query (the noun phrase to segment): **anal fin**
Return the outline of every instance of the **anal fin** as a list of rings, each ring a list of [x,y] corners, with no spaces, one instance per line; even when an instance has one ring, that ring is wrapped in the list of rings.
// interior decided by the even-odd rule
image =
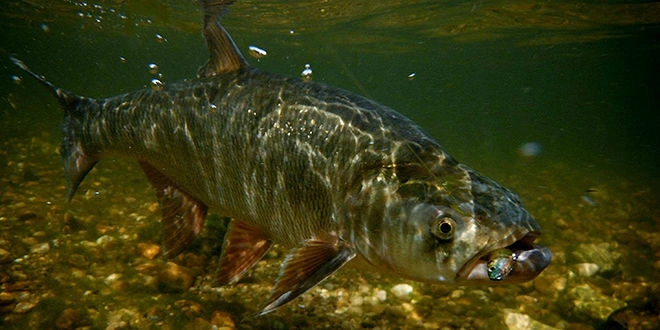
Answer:
[[[250,224],[243,221],[233,220],[229,224],[229,229],[226,235],[222,251],[217,279],[218,285],[224,285],[238,281],[240,277],[263,257],[270,247],[272,243],[259,227]]]
[[[69,141],[65,138],[61,148],[62,160],[65,173],[66,183],[66,200],[70,201],[77,190],[80,184],[85,177],[97,163],[97,159],[86,155],[79,144],[75,144]]]
[[[312,239],[305,242],[303,246],[293,249],[286,258],[282,266],[278,280],[264,308],[256,315],[260,316],[269,313],[298,296],[319,283],[339,269],[347,262],[354,258],[356,254],[354,250],[341,242],[337,241],[328,241]]]
[[[146,162],[140,161],[139,163],[156,192],[157,197],[160,203],[162,214],[164,255],[168,257],[172,257],[177,255],[191,243],[202,229],[207,212],[207,206],[176,186],[171,180]]]

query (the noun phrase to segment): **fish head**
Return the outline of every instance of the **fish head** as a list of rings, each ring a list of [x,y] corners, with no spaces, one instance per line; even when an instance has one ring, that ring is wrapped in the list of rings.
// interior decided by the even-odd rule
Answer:
[[[547,248],[534,244],[540,233],[540,227],[524,207],[516,194],[462,164],[445,162],[441,165],[428,171],[428,167],[412,169],[401,166],[395,169],[392,177],[397,177],[388,185],[384,184],[380,193],[383,204],[382,213],[371,211],[363,225],[362,241],[355,243],[361,255],[373,265],[381,266],[401,276],[420,281],[433,282],[497,283],[523,282],[535,278],[550,262],[552,255]],[[492,280],[487,269],[489,255],[495,251],[506,248],[512,251],[513,266],[506,276]],[[382,214],[382,222],[376,224],[375,214]]]

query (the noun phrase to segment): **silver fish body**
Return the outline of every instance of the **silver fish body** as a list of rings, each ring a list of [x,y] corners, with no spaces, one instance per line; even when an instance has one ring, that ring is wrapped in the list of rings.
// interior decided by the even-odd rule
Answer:
[[[208,209],[232,218],[221,255],[219,284],[235,282],[264,255],[273,242],[290,248],[278,281],[260,314],[267,313],[297,297],[358,255],[378,269],[416,280],[432,282],[467,282],[489,277],[484,269],[490,252],[512,246],[519,252],[530,251],[527,265],[515,268],[501,282],[528,280],[539,274],[551,260],[550,251],[533,243],[541,228],[523,207],[517,195],[452,158],[433,138],[404,116],[383,105],[341,89],[264,72],[249,67],[219,22],[225,4],[221,1],[201,1],[205,12],[204,33],[212,57],[200,71],[199,78],[165,86],[159,90],[145,89],[105,99],[83,98],[55,87],[18,60],[13,61],[51,89],[65,110],[64,137],[61,150],[67,181],[67,198],[71,198],[87,173],[100,160],[110,154],[137,158],[155,190],[163,212],[165,254],[171,256],[184,250],[202,228]]]

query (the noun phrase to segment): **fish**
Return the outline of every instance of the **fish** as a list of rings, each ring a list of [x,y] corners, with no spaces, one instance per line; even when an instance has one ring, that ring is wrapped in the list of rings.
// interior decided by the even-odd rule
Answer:
[[[459,284],[521,283],[535,278],[551,263],[552,252],[536,242],[542,228],[524,207],[518,195],[451,157],[437,141],[407,117],[377,102],[342,89],[307,80],[262,71],[249,65],[220,21],[233,1],[201,0],[203,33],[210,55],[208,61],[198,69],[196,78],[105,98],[83,97],[58,87],[11,54],[11,61],[46,87],[58,100],[64,112],[63,135],[60,150],[66,183],[66,198],[70,201],[87,174],[101,160],[110,154],[136,159],[154,190],[162,212],[163,256],[172,258],[187,248],[203,228],[209,211],[230,218],[220,254],[216,286],[236,284],[276,243],[288,251],[269,297],[255,315],[265,315],[288,303],[351,262],[359,260],[378,271],[421,282]],[[502,281],[491,281],[486,267],[493,252],[502,249],[514,251],[519,257]]]

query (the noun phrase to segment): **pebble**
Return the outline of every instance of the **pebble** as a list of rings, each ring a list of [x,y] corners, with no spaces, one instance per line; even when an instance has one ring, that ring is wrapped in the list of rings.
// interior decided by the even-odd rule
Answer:
[[[114,311],[109,312],[107,317],[106,330],[111,330],[126,329],[130,328],[130,325],[139,324],[139,321],[142,317],[138,312],[123,308],[122,309]]]
[[[33,309],[36,305],[34,303],[28,302],[21,302],[17,303],[14,309],[14,313],[23,314],[28,312]]]
[[[355,294],[351,296],[350,300],[350,304],[353,306],[361,306],[364,302],[364,300],[362,296],[358,294]]]
[[[581,276],[588,277],[594,276],[595,275],[599,272],[600,268],[597,264],[593,263],[580,263],[575,265],[577,273]]]
[[[235,323],[230,314],[226,312],[216,310],[212,314],[210,320],[211,324],[218,329],[228,330],[231,329],[235,329],[236,327]]]
[[[0,248],[0,264],[10,263],[12,260],[11,253],[8,251],[4,249]]]
[[[159,254],[161,249],[160,245],[151,243],[140,243],[139,242],[138,247],[139,254],[148,259],[153,259]]]
[[[43,254],[47,253],[50,249],[50,247],[49,243],[45,242],[47,243],[42,243],[36,244],[31,247],[31,253],[38,254]]]
[[[112,244],[115,240],[115,238],[111,236],[107,235],[102,235],[104,236],[100,236],[96,241],[96,244],[100,247],[104,249],[110,248]]]
[[[122,279],[122,275],[120,274],[114,273],[109,275],[103,280],[106,285],[114,290],[121,290],[125,289],[125,283]]]
[[[0,306],[4,305],[8,305],[14,302],[15,300],[15,298],[13,294],[6,292],[0,292]]]
[[[196,317],[202,313],[203,309],[202,305],[196,302],[188,300],[182,299],[174,302],[174,305],[177,309],[180,312],[184,315],[190,318]]]
[[[148,206],[148,210],[153,213],[158,212],[159,210],[159,204],[157,203],[152,203]]]
[[[411,285],[403,283],[404,284],[398,284],[392,287],[390,291],[396,297],[403,300],[409,300],[413,291],[413,287]]]
[[[618,245],[615,241],[611,243],[607,242],[592,244],[580,244],[571,251],[571,258],[577,263],[592,263],[598,265],[599,269],[599,273],[604,274],[616,272],[622,256],[620,252],[618,252]]]
[[[508,329],[513,330],[533,329],[538,330],[547,330],[558,329],[547,325],[533,319],[529,316],[525,314],[514,312],[509,310],[504,313],[504,321],[508,328]]]
[[[458,289],[453,291],[452,291],[450,295],[450,298],[455,299],[461,298],[464,294],[464,291],[460,289]]]
[[[378,290],[375,295],[376,299],[381,302],[384,302],[386,299],[387,301],[387,291],[383,290]]]
[[[76,310],[72,308],[65,308],[55,322],[56,329],[74,329],[77,323],[79,323],[81,319],[80,313]]]
[[[555,296],[557,295],[566,289],[567,280],[565,276],[561,276],[553,274],[544,274],[544,276],[539,276],[533,281],[533,285],[536,290],[545,295],[551,296]]]
[[[68,263],[72,266],[78,268],[82,268],[80,269],[86,268],[89,264],[89,262],[86,257],[80,254],[71,254],[68,259]]]
[[[29,211],[20,215],[18,218],[19,221],[25,221],[33,219],[37,217],[36,213]]]
[[[626,303],[611,296],[602,294],[587,284],[580,284],[567,291],[564,297],[566,307],[565,312],[571,316],[584,321],[591,322],[605,322],[610,314],[617,310],[626,306]]]
[[[168,262],[162,269],[159,275],[159,281],[161,289],[167,292],[182,292],[188,289],[193,285],[194,277],[189,269],[172,262]]]

